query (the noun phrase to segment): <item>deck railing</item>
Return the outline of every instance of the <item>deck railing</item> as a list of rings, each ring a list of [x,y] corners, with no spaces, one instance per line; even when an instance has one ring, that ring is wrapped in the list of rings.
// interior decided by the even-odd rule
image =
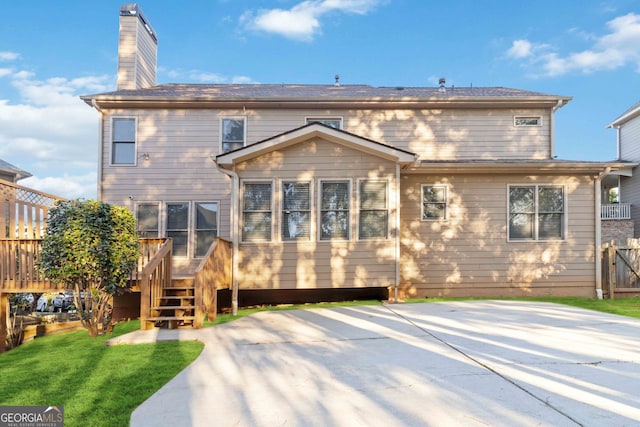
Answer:
[[[622,220],[631,218],[631,205],[624,203],[620,203],[618,204],[605,204],[601,205],[601,220]]]
[[[54,206],[55,202],[59,200],[67,200],[62,198],[35,190],[6,181],[0,179],[0,238],[21,239],[38,239],[44,237],[45,222],[50,208]]]
[[[35,266],[39,256],[41,239],[2,239],[0,242],[0,292],[7,292],[11,293],[20,292],[44,292],[63,288],[63,284],[55,284],[40,274]]]
[[[196,270],[194,282],[195,300],[195,314],[194,327],[198,328],[202,327],[205,314],[208,314],[208,320],[215,320],[217,313],[217,290],[231,287],[232,270],[231,265],[232,250],[230,241],[221,238],[217,238],[210,247],[205,256]]]
[[[149,329],[154,325],[146,319],[158,314],[151,312],[151,307],[157,307],[163,294],[163,289],[171,286],[172,278],[172,239],[167,238],[157,249],[139,273],[138,278],[140,285],[140,296],[141,300],[140,311],[140,319],[141,329]]]

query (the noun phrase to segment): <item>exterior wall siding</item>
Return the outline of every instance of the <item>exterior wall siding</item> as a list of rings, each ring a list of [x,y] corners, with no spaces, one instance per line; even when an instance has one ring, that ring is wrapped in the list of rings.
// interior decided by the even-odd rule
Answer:
[[[358,240],[357,232],[358,216],[358,178],[383,179],[388,180],[391,194],[396,191],[394,162],[367,155],[357,150],[320,139],[313,139],[241,164],[236,168],[242,180],[267,179],[273,180],[274,186],[273,237],[271,242],[259,243],[240,243],[238,283],[241,289],[292,289],[391,286],[395,281],[396,264],[394,256],[395,246],[393,220],[395,216],[394,196],[390,196],[390,234],[388,239]],[[323,179],[351,179],[351,233],[349,241],[326,241],[318,239],[318,182]],[[311,237],[309,241],[283,242],[280,236],[280,190],[282,180],[312,181]]]
[[[640,168],[636,167],[633,172],[633,177],[620,177],[620,197],[622,202],[631,204],[631,218],[634,224],[634,237],[640,237]],[[622,125],[619,130],[620,143],[620,157],[624,160],[636,162],[640,162],[640,117],[637,117]]]
[[[496,175],[462,175],[446,176],[424,175],[404,175],[401,186],[401,295],[421,297],[458,296],[595,295],[595,270],[593,249],[595,237],[593,180],[589,177]],[[564,184],[566,189],[566,211],[568,223],[565,241],[525,242],[507,242],[508,184]],[[421,184],[444,184],[448,186],[449,218],[445,221],[421,221]]]

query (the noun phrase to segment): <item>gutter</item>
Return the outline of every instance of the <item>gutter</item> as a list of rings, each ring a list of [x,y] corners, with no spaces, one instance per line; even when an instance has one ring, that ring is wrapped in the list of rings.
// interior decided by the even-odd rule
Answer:
[[[602,181],[611,171],[611,167],[607,167],[605,170],[600,172],[596,178],[594,183],[595,199],[595,251],[594,255],[595,261],[595,278],[596,296],[599,300],[603,299],[602,280],[602,272],[601,249],[602,244],[601,225],[601,185]]]
[[[231,207],[230,218],[230,235],[232,243],[232,312],[233,316],[237,316],[238,306],[238,282],[237,278],[238,266],[239,241],[237,212],[238,212],[239,177],[236,172],[232,170],[228,170],[223,168],[212,158],[216,166],[217,170],[231,178],[232,182]]]

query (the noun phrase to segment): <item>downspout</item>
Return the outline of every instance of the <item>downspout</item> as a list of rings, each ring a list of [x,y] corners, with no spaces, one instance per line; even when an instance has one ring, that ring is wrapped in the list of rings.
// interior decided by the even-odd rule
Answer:
[[[594,186],[595,196],[595,275],[596,295],[597,299],[603,299],[602,280],[602,273],[601,248],[602,244],[601,227],[601,204],[602,200],[601,187],[602,180],[611,173],[611,167],[607,167],[605,170],[599,173],[595,180]]]
[[[554,130],[555,122],[555,113],[559,108],[563,106],[564,102],[561,98],[551,110],[550,121],[550,158],[553,159],[556,157],[555,152],[555,128]]]
[[[238,207],[239,179],[237,173],[233,170],[228,170],[221,167],[215,162],[217,170],[230,177],[232,181],[231,208],[230,217],[230,235],[232,243],[232,315],[236,317],[238,308],[238,280],[237,282],[239,244],[238,231],[238,222],[237,217]]]
[[[401,185],[400,176],[400,167],[399,163],[396,163],[396,193],[395,202],[396,206],[395,221],[396,225],[394,233],[395,233],[395,278],[393,302],[399,302],[398,297],[398,292],[400,281],[400,256],[401,252],[400,243],[401,234],[400,225],[400,207],[401,199],[400,195],[401,193],[400,189]]]
[[[99,126],[98,151],[98,156],[97,187],[97,200],[100,201],[102,200],[102,187],[103,165],[104,130],[104,114],[101,108],[99,107],[95,98],[94,97],[91,101],[92,106],[100,113]]]

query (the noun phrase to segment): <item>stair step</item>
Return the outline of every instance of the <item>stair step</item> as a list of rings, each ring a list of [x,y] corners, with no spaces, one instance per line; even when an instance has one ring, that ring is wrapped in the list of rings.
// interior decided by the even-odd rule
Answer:
[[[168,321],[175,320],[180,321],[195,320],[195,316],[152,316],[154,317],[149,317],[148,316],[147,321]]]
[[[173,287],[167,287],[163,289],[165,290],[193,290],[196,288],[193,286],[171,286]]]
[[[195,309],[195,305],[187,305],[185,306],[181,305],[179,306],[163,306],[151,307],[151,310],[168,310],[183,309],[181,310]]]
[[[167,296],[163,296],[159,298],[161,299],[168,300],[191,299],[195,299],[195,296],[191,295],[181,296],[175,296],[169,295]]]

